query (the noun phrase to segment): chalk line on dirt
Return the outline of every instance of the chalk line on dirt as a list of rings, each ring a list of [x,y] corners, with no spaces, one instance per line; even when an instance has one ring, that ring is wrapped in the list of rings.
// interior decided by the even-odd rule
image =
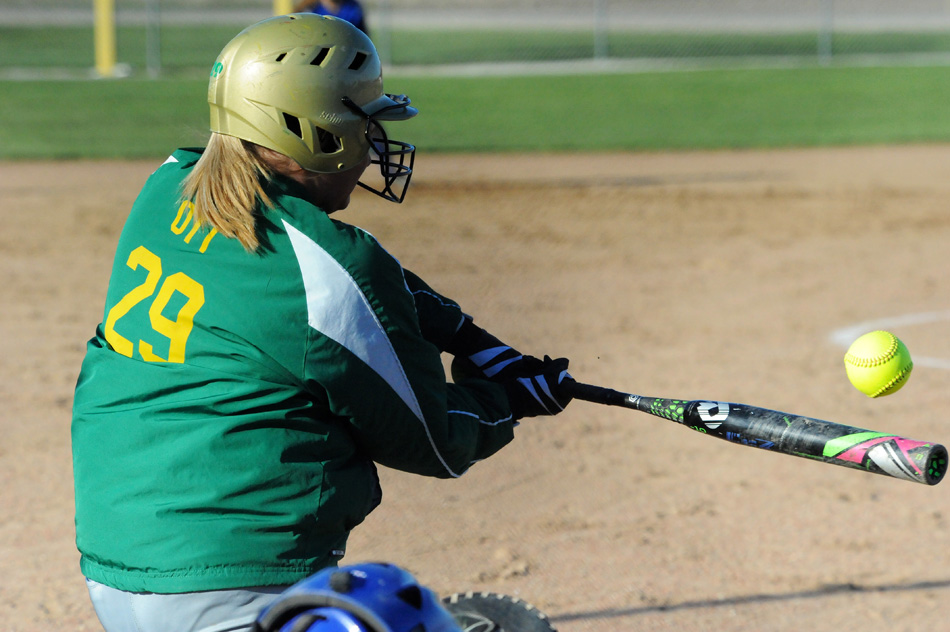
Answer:
[[[936,323],[950,320],[950,311],[932,311],[907,314],[859,322],[852,325],[835,330],[829,336],[830,341],[847,349],[853,341],[861,335],[867,332],[877,330],[887,330],[902,327]],[[950,370],[950,359],[927,357],[923,357],[915,355],[913,359],[915,366],[923,366],[934,368]]]

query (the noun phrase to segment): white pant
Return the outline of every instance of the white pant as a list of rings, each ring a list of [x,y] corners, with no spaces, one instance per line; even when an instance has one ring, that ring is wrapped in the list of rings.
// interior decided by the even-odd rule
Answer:
[[[271,586],[174,594],[134,593],[118,590],[87,579],[87,587],[97,615],[106,632],[250,632],[252,625],[262,609],[271,603],[288,586]]]

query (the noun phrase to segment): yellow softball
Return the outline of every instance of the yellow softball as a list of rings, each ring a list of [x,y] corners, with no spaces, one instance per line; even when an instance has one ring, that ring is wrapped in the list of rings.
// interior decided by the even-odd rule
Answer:
[[[902,341],[888,331],[874,331],[862,335],[851,344],[844,358],[844,362],[849,380],[858,390],[872,398],[888,395],[900,390],[909,378],[913,368],[913,364],[909,351]]]

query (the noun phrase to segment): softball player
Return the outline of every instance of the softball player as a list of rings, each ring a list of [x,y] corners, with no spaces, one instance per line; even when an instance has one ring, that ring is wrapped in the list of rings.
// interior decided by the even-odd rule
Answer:
[[[131,210],[118,243],[101,325],[89,342],[76,389],[72,429],[77,545],[92,600],[106,631],[249,630],[257,613],[286,587],[343,558],[348,534],[382,499],[375,464],[427,476],[456,477],[512,440],[518,418],[559,413],[570,399],[561,392],[568,361],[525,357],[478,327],[460,308],[405,269],[366,232],[331,218],[358,185],[397,203],[403,199],[412,173],[414,146],[389,139],[382,122],[405,120],[417,114],[407,97],[384,94],[379,58],[367,35],[342,20],[305,13],[268,19],[240,32],[223,50],[212,68],[209,90],[212,135],[205,149],[178,149],[148,179]],[[446,383],[440,352],[456,355],[454,383]]]
[[[321,15],[337,17],[347,20],[369,36],[369,31],[366,24],[365,11],[358,0],[299,0],[294,7],[294,12],[311,12]]]

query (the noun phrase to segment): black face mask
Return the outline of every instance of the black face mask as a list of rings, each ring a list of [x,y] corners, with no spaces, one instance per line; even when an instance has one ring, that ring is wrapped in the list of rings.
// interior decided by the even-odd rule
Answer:
[[[343,97],[342,102],[350,110],[365,120],[364,135],[370,147],[371,164],[378,165],[381,182],[377,183],[372,182],[376,177],[370,173],[370,183],[358,182],[359,186],[397,204],[402,202],[408,189],[414,162],[415,147],[410,144],[389,139],[384,129],[377,119],[387,112],[399,109],[405,109],[410,103],[409,97],[401,96],[387,95],[396,103],[369,115],[348,97]]]

